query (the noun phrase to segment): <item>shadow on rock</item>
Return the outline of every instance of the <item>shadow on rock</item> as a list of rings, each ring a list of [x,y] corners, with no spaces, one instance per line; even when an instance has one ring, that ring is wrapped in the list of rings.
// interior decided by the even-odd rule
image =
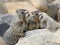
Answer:
[[[2,36],[5,32],[5,31],[11,26],[6,23],[2,23],[0,26],[0,36]]]

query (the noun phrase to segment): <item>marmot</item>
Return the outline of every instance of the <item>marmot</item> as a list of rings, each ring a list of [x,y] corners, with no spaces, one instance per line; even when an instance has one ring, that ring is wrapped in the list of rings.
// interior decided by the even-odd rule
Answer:
[[[51,32],[55,32],[56,31],[60,28],[60,24],[55,21],[49,16],[45,13],[42,12],[42,16],[41,14],[39,17],[43,16],[42,20],[41,18],[40,20],[41,24],[40,22],[41,28],[45,28],[50,30]]]
[[[39,19],[39,23],[36,24],[41,26],[40,27],[40,28],[44,28],[45,30],[45,28],[50,30],[50,31],[54,32],[60,28],[60,24],[55,21],[45,13],[38,11],[34,11],[33,15],[34,14],[33,16],[35,17],[35,14],[39,16],[38,17],[36,16],[38,19],[39,17],[38,21]],[[30,21],[32,19],[31,17]],[[35,19],[35,18],[34,17],[34,19]],[[33,19],[33,21],[34,21],[34,20]]]
[[[32,11],[31,14],[27,19],[28,30],[31,30],[41,28],[39,24],[40,24],[39,16],[39,12],[37,11]]]
[[[33,11],[33,12],[31,12],[33,16],[34,15],[34,18],[35,20],[34,20],[36,24],[36,28],[39,29],[42,27],[40,26],[40,20],[41,18],[44,18],[41,16],[41,17],[39,17],[41,15],[41,12],[37,10],[37,11]],[[39,18],[40,18],[40,19]]]
[[[20,37],[24,37],[25,35],[26,24],[26,20],[25,17],[26,19],[26,14],[29,14],[27,10],[25,9],[19,9],[15,11],[17,12],[17,14],[12,21],[10,28],[4,33],[3,38],[8,45],[13,45],[17,43]]]

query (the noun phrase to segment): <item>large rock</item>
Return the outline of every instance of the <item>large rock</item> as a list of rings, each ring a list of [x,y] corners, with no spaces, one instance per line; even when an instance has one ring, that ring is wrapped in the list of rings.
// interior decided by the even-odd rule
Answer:
[[[55,39],[54,37],[54,41],[60,44],[60,29],[59,29],[54,33]]]
[[[50,16],[57,21],[58,21],[58,11],[60,7],[60,0],[57,0],[53,1],[53,2],[48,4],[48,11],[47,12],[49,16]]]
[[[48,4],[47,0],[29,0],[30,3],[36,8],[41,11],[46,12],[48,9]]]
[[[1,14],[0,15],[0,35],[1,37],[10,26],[11,22],[13,18],[13,16],[9,14],[3,14],[5,15]]]
[[[0,14],[0,24],[4,22],[5,23],[9,24],[10,25],[12,20],[14,16],[10,14]]]
[[[33,31],[29,31],[26,33],[26,37],[22,38],[21,37],[16,45],[59,45],[55,42],[54,42],[53,38],[56,37],[52,34],[54,33],[52,33],[47,29],[38,29]]]
[[[47,14],[53,18],[53,19],[57,21],[58,14],[57,16],[58,7],[57,6],[59,5],[51,3],[49,4],[48,5],[48,9]]]

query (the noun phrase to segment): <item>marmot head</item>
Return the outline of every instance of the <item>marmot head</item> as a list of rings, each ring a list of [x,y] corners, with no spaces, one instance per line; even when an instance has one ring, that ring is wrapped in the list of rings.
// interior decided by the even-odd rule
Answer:
[[[29,11],[25,9],[18,9],[17,11],[16,9],[16,14],[17,12],[18,16],[22,18],[22,17],[26,17],[30,16]]]
[[[32,16],[33,14],[35,18],[37,18],[42,19],[43,17],[41,12],[39,11],[35,11],[31,12],[32,14]]]
[[[38,28],[41,28],[41,20],[43,19],[43,15],[42,12],[38,11],[34,11],[30,13],[32,13],[32,15],[34,15],[35,20],[38,24],[39,25]]]

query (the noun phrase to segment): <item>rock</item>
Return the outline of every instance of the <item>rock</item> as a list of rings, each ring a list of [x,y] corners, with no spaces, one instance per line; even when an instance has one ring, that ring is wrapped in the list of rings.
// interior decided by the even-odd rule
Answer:
[[[6,24],[8,23],[3,23],[1,24],[0,25],[0,36],[4,36],[3,35],[10,26],[11,25]]]
[[[57,0],[53,1],[53,2],[48,4],[48,9],[47,14],[57,21],[58,21],[58,11],[60,7],[60,0]]]
[[[54,42],[60,43],[60,29],[59,29],[54,33],[55,39],[54,37]]]
[[[58,21],[60,24],[60,7],[57,13],[58,15]]]
[[[30,31],[26,32],[26,36],[24,38],[20,38],[17,44],[15,45],[59,45],[55,42],[53,42],[54,34],[53,36],[53,32],[52,34],[48,29],[37,29],[33,31]]]
[[[4,23],[8,23],[6,24],[10,25],[12,20],[14,16],[10,14],[0,14],[0,24]]]
[[[41,11],[46,12],[47,12],[48,8],[48,4],[56,0],[29,0],[30,3],[36,8]]]
[[[48,5],[48,9],[47,14],[51,17],[56,21],[58,20],[58,14],[57,16],[58,8],[57,6],[59,5],[51,3],[49,4]]]
[[[0,37],[0,45],[7,45],[4,40],[3,40],[1,36]]]
[[[48,8],[48,4],[46,0],[29,0],[30,3],[36,8],[41,11],[46,12],[47,12]]]
[[[11,22],[13,18],[13,16],[8,14],[0,14],[0,36],[4,36],[3,35],[8,28],[10,27]]]
[[[19,9],[25,9],[29,11],[30,12],[36,10],[38,10],[29,3],[27,2],[8,2],[6,3],[5,4],[5,5],[7,8],[9,14],[16,14],[16,10]]]

